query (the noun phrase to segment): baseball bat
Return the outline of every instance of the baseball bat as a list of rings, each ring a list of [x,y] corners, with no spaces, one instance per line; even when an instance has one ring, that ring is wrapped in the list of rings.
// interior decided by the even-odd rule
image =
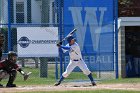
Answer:
[[[73,29],[67,36],[63,38],[60,42],[62,42],[68,38],[70,36],[74,34],[74,32],[78,29]]]

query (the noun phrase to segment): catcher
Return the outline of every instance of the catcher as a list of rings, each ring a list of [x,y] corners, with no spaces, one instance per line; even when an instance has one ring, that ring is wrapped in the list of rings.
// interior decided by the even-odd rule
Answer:
[[[8,58],[4,60],[3,59],[0,63],[0,81],[5,78],[8,77],[9,77],[8,83],[7,83],[6,87],[16,87],[16,84],[13,84],[14,81],[16,77],[17,71],[19,71],[23,76],[25,81],[26,80],[27,80],[29,76],[31,73],[32,72],[26,73],[16,64],[17,58],[17,54],[15,52],[11,51],[8,53]],[[0,87],[3,87],[2,83],[1,85],[0,83]]]

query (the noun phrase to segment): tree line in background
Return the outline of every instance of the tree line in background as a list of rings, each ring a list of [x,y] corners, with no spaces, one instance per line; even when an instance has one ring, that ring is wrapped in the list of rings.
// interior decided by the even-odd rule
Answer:
[[[118,5],[119,5],[119,9],[118,14],[119,12],[119,17],[139,17],[140,15],[140,3],[139,2],[140,0],[119,0]]]

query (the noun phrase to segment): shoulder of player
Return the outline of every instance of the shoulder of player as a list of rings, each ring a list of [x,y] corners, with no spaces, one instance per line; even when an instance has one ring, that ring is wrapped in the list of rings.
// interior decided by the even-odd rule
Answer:
[[[69,43],[65,46],[67,46],[72,48],[76,48],[80,46],[75,42],[74,44],[70,46]]]
[[[76,43],[75,43],[70,47],[74,48],[78,48],[80,46]]]
[[[79,46],[78,43],[75,42],[73,45],[74,46]]]
[[[6,59],[4,59],[0,61],[0,67],[6,67],[4,66],[8,63]]]

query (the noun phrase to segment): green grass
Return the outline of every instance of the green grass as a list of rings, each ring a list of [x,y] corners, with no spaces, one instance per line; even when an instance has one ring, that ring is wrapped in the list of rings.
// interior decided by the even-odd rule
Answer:
[[[47,85],[54,84],[56,82],[55,75],[55,70],[53,66],[49,66],[48,71],[48,77],[46,78],[40,78],[40,72],[39,74],[40,69],[38,68],[33,68],[27,67],[22,69],[26,72],[30,72],[28,71],[32,72],[32,73],[27,81],[23,81],[23,77],[18,71],[17,76],[17,77],[14,83],[18,85]],[[69,77],[64,80],[66,81],[68,81],[71,80],[69,81],[74,80],[81,80],[88,79],[88,77],[82,73],[76,72],[72,72],[69,76]],[[3,84],[6,84],[8,80],[9,79],[4,79],[4,81],[3,79],[1,83]]]
[[[18,73],[17,76],[17,77],[14,83],[18,85],[17,86],[35,85],[51,85],[55,83],[56,82],[55,77],[55,69],[51,67],[49,67],[48,76],[48,78],[40,78],[39,74],[39,70],[41,69],[37,68],[31,68],[27,67],[23,69],[26,72],[31,71],[32,73],[28,80],[27,81],[23,81],[23,77],[22,75]],[[136,91],[132,91],[116,90],[93,90],[91,91],[60,91],[62,92],[56,91],[47,91],[47,93],[140,93]],[[123,78],[125,79],[120,78],[119,79],[105,80],[101,80],[96,83],[99,84],[108,84],[112,83],[110,84],[125,83],[131,83],[129,84],[136,83],[140,83],[140,78]],[[79,72],[73,72],[69,77],[65,79],[65,82],[76,80],[88,80],[87,76],[82,73],[83,72],[77,73]],[[3,79],[1,83],[5,85],[7,83],[8,79],[5,79],[4,81]],[[45,91],[43,92],[23,92],[26,93],[46,93]],[[93,76],[96,77],[95,73]]]
[[[49,77],[47,78],[40,78],[39,73],[39,69],[37,68],[27,68],[29,67],[22,69],[26,72],[31,71],[32,73],[27,81],[25,81],[24,82],[23,77],[18,71],[17,76],[17,77],[14,83],[18,85],[32,85],[47,84],[52,84],[56,81],[55,78],[54,74],[55,75],[52,71],[49,71]],[[1,83],[5,83],[6,84],[8,80],[6,79],[5,79],[1,81],[3,82]]]
[[[18,72],[17,77],[14,83],[18,85],[51,85],[55,83],[56,82],[55,75],[55,71],[54,67],[50,66],[49,65],[48,78],[40,78],[39,74],[39,70],[41,69],[37,68],[31,68],[27,67],[23,69],[25,72],[31,71],[32,73],[31,75],[27,81],[23,81],[23,76],[19,73]],[[104,84],[109,83],[140,83],[140,78],[124,78],[126,79],[118,78],[120,79],[105,80],[98,81],[98,83]],[[65,79],[65,82],[79,80],[89,80],[88,77],[81,72],[80,73],[78,72],[72,72],[69,77]],[[2,80],[2,82],[0,83],[5,84],[7,83],[7,78],[6,80]],[[96,77],[95,73],[93,76]]]
[[[139,93],[139,91],[132,91],[118,90],[92,90],[90,91],[50,91],[44,92],[46,91],[42,92],[40,91],[38,92],[21,92],[24,93]],[[19,92],[18,91],[18,93],[19,93]]]

